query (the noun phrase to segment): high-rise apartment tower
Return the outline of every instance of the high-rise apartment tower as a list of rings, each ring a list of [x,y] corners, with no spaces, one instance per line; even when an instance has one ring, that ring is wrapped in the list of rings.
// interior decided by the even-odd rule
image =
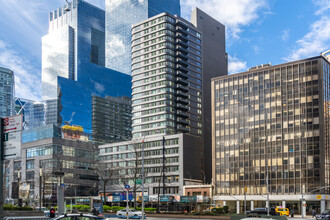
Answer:
[[[180,15],[180,0],[110,0],[106,0],[106,67],[131,75],[131,26],[137,23],[147,19],[163,12],[167,12],[176,15]]]

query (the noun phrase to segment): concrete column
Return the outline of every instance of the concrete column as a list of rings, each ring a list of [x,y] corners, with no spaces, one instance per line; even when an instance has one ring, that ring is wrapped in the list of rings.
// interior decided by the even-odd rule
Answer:
[[[305,218],[306,216],[306,200],[303,201],[302,214]]]
[[[269,201],[267,199],[266,204],[266,208],[270,209],[268,208],[270,208],[269,205]]]
[[[286,208],[286,201],[282,201],[282,207],[285,208]]]
[[[325,211],[326,207],[326,202],[323,198],[321,201],[321,213]]]
[[[237,200],[236,209],[237,207],[237,214],[241,213],[240,212],[240,202],[241,201]]]
[[[223,201],[223,206],[226,206],[226,201]]]
[[[251,204],[251,210],[254,210],[254,201],[252,199]]]

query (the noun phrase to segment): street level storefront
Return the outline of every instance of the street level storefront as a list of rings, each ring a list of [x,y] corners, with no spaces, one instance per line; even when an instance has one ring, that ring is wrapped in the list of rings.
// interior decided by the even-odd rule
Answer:
[[[320,213],[327,209],[330,209],[330,195],[320,194],[316,195],[306,195],[298,194],[296,195],[269,195],[269,207],[281,206],[288,208],[295,211],[295,215],[296,214],[302,215],[301,210],[303,211],[304,216],[311,214],[312,210],[314,210],[318,213]],[[222,195],[220,196],[214,196],[213,198],[215,203],[217,207],[224,206],[228,206],[232,213],[233,212],[240,213],[244,213],[244,205],[245,195],[237,195],[233,196],[227,195]],[[267,195],[246,195],[246,210],[252,210],[256,208],[267,207]],[[302,205],[303,204],[303,209],[301,209]],[[303,197],[303,203],[302,202]]]

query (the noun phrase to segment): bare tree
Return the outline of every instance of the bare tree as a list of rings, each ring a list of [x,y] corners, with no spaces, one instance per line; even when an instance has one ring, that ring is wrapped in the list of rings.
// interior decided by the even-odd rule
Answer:
[[[116,171],[111,167],[107,167],[106,164],[99,165],[99,166],[95,168],[100,180],[102,181],[103,185],[103,205],[106,204],[106,187],[110,180],[113,178]]]
[[[142,175],[141,163],[142,159],[142,153],[141,155],[142,149],[142,140],[136,139],[132,139],[129,143],[127,151],[129,152],[127,158],[123,158],[123,161],[127,162],[127,172],[126,170],[124,174],[120,170],[118,173],[118,178],[120,179],[119,184],[121,183],[120,187],[121,187],[124,192],[124,190],[122,186],[131,183],[131,188],[133,189],[133,193],[134,207],[136,210],[137,202],[137,192],[141,187],[141,185],[142,181],[137,181],[141,179]],[[142,194],[142,199],[144,199],[143,195],[143,191]],[[147,172],[145,172],[145,177],[147,174]]]

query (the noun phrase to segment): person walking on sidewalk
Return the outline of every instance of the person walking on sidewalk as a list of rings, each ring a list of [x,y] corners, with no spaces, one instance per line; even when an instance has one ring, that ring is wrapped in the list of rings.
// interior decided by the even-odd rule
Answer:
[[[290,212],[291,217],[293,218],[294,216],[294,209],[291,209]]]
[[[312,217],[315,218],[316,214],[316,212],[313,208],[312,213]]]

